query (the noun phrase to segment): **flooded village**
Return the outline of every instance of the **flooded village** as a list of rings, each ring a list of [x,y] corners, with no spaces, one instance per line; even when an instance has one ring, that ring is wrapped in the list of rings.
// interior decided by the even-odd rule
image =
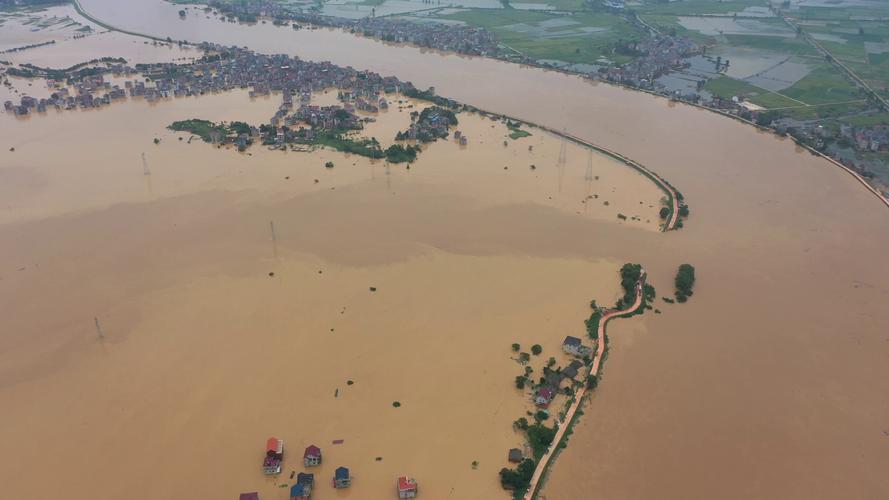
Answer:
[[[131,56],[134,35],[92,36],[88,55],[64,42],[22,50],[4,67],[32,73],[7,77],[16,90],[0,120],[0,405],[6,410],[0,436],[0,479],[9,495],[37,500],[238,498],[242,500],[354,498],[510,498],[542,456],[553,458],[545,475],[536,479],[541,498],[794,498],[880,498],[888,489],[881,385],[872,381],[887,378],[884,299],[889,271],[876,264],[889,242],[882,205],[845,173],[782,138],[692,106],[605,83],[610,77],[658,87],[672,67],[706,73],[718,65],[698,45],[678,36],[624,46],[636,61],[590,78],[486,59],[461,57],[286,24],[260,28],[201,18],[223,28],[192,31],[210,41],[187,51],[137,42],[140,50],[164,53],[143,60]],[[85,0],[82,6],[114,25],[168,39],[167,18],[186,28],[199,8],[160,4],[157,18],[140,10],[156,0],[138,0],[122,12],[114,0]],[[570,134],[652,167],[693,202],[687,230],[660,232],[664,191],[626,164],[565,138]],[[601,339],[590,331],[598,314],[617,314],[626,297],[620,264],[641,262],[657,291],[643,314],[616,321]],[[670,302],[678,264],[692,263],[699,269],[700,291],[686,304]],[[566,447],[543,444],[572,421],[566,410],[581,408]],[[601,382],[586,375],[607,348],[609,361]],[[856,144],[879,148],[881,139],[852,131]],[[829,383],[817,383],[827,358],[833,367]],[[581,406],[575,396],[593,385],[596,393]]]
[[[200,479],[214,495],[247,498],[323,498],[345,488],[368,498],[443,498],[451,488],[482,496],[504,495],[496,471],[508,463],[507,450],[523,446],[524,438],[510,430],[510,421],[535,403],[508,395],[502,415],[484,403],[470,413],[452,406],[453,397],[484,399],[493,389],[510,391],[514,360],[496,358],[510,351],[501,337],[478,338],[492,324],[475,325],[470,312],[482,297],[501,296],[519,280],[532,279],[558,296],[587,297],[589,284],[564,285],[565,275],[597,276],[595,288],[607,295],[614,284],[612,263],[513,260],[504,267],[489,257],[455,255],[428,240],[430,227],[450,241],[456,228],[438,214],[469,210],[460,226],[489,231],[499,222],[471,221],[474,216],[504,209],[511,215],[515,201],[532,199],[557,211],[658,232],[659,191],[651,181],[613,160],[540,130],[476,113],[400,79],[362,70],[206,43],[194,63],[145,63],[97,60],[66,71],[29,65],[34,85],[46,85],[47,97],[11,101],[3,123],[10,146],[0,171],[39,173],[52,181],[38,187],[14,176],[4,185],[17,193],[1,237],[58,218],[117,214],[126,205],[159,222],[167,216],[149,212],[194,203],[186,212],[205,223],[175,217],[190,241],[177,243],[165,227],[138,225],[141,236],[179,250],[174,262],[148,248],[109,246],[121,256],[151,251],[155,276],[123,301],[162,323],[188,311],[173,309],[204,300],[215,310],[224,287],[239,306],[224,308],[250,314],[272,306],[261,322],[244,330],[238,321],[205,328],[188,321],[169,329],[108,310],[121,300],[85,292],[62,317],[83,307],[96,308],[103,335],[98,346],[115,350],[109,365],[84,359],[102,355],[91,342],[51,352],[76,385],[104,370],[129,372],[86,406],[72,402],[73,412],[84,416],[107,407],[106,397],[129,399],[134,387],[149,383],[174,399],[149,411],[144,409],[112,433],[155,461],[153,445],[140,437],[145,426],[156,429],[192,411],[179,398],[218,376],[246,413],[212,432],[216,444],[191,451],[216,454],[227,477]],[[358,140],[352,133],[379,138],[381,150],[398,142],[424,151],[397,169],[398,158],[342,152],[316,139],[331,131]],[[214,469],[183,464],[211,462],[186,451],[149,489],[166,498],[180,498],[190,484]],[[441,426],[430,415],[448,415],[458,426],[496,433],[490,450],[479,450],[476,430],[452,439],[431,457],[417,444]],[[543,317],[513,330],[516,341],[536,341],[557,353],[561,331],[578,327],[577,317],[567,313],[554,331],[541,335]],[[477,350],[475,366],[497,371],[497,383],[468,392],[449,382],[479,375],[451,363],[462,352]],[[266,375],[244,381],[230,366],[261,344],[272,351],[262,357]],[[5,305],[28,299],[21,291],[41,284],[23,271],[1,286]],[[233,226],[221,232],[206,224],[220,209],[235,226],[259,216],[266,232],[256,238]],[[34,254],[30,242],[3,247],[2,262],[17,261],[25,248],[49,273],[53,268],[50,246]],[[302,396],[279,401],[279,367],[291,366],[294,358],[315,377],[290,379],[283,389]],[[446,319],[439,329],[423,323],[443,313],[439,305],[457,300],[466,320]],[[516,301],[532,304],[537,292],[502,304],[490,321],[513,320]],[[405,278],[435,282],[441,298],[427,302]],[[176,361],[198,349],[217,353],[208,367]],[[113,497],[131,486],[133,475],[123,474],[100,489]],[[30,147],[30,134],[48,132],[56,146],[50,153]],[[391,342],[410,345],[417,358],[392,360]],[[195,267],[199,242],[210,242],[220,250]],[[100,280],[120,278],[124,263],[113,257]],[[37,379],[50,392],[69,389],[51,374]],[[429,341],[456,329],[464,332],[446,348]],[[395,239],[368,234],[381,229],[375,220],[392,221]],[[72,151],[78,151],[77,170],[56,169]],[[99,441],[80,447],[78,452],[105,458]],[[408,322],[390,309],[404,306],[421,314]],[[44,330],[27,314],[17,317],[34,327],[21,330],[35,335]],[[89,480],[73,487],[66,473],[69,495],[85,494]],[[3,363],[4,380],[29,374]],[[481,276],[489,276],[468,295],[462,284]],[[94,130],[102,130],[106,148],[91,147]],[[16,404],[15,429],[32,405]],[[184,139],[204,133],[216,147]],[[199,421],[215,420],[218,410],[209,405]],[[112,226],[74,223],[87,233]],[[55,455],[67,462],[75,448],[58,449]],[[240,283],[223,287],[211,282],[226,276]],[[14,391],[5,401],[29,399],[29,393]],[[100,420],[91,418],[95,435],[106,435]],[[161,356],[148,364],[138,361],[149,351]],[[0,432],[0,440],[18,449],[15,438]],[[99,459],[107,469],[121,470],[114,460]],[[209,200],[235,192],[240,201]],[[343,230],[341,237],[330,238],[323,227]],[[416,338],[417,329],[435,333],[422,342]],[[54,486],[48,485],[31,495],[39,499]],[[17,481],[14,491],[35,490]],[[79,252],[66,235],[67,252]],[[318,146],[305,155],[302,144]],[[402,377],[405,365],[415,376]]]

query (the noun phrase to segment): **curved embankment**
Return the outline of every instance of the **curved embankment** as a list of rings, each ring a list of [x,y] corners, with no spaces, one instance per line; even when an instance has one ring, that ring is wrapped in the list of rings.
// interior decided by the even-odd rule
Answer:
[[[605,154],[635,169],[656,183],[660,189],[666,193],[670,211],[667,221],[663,227],[663,231],[667,231],[675,229],[679,220],[679,199],[678,194],[674,188],[664,179],[646,167],[626,157],[621,154],[586,141],[578,137],[565,133],[558,133],[547,127],[539,127],[543,129]]]
[[[544,455],[538,462],[527,491],[523,500],[531,500],[535,498],[538,488],[551,460],[558,450],[567,431],[571,427],[577,411],[581,405],[589,387],[589,383],[587,382],[576,392],[573,404],[569,407],[551,444]],[[621,310],[609,310],[599,320],[597,349],[590,367],[589,375],[598,376],[605,349],[605,343],[606,325],[611,319],[635,313],[643,304],[643,287],[645,280],[645,274],[644,270],[635,287],[635,300],[631,307]]]
[[[477,111],[495,117],[505,118],[509,120],[526,124],[571,141],[575,143],[602,153],[636,170],[654,182],[666,195],[668,199],[669,212],[666,223],[661,227],[664,232],[675,229],[679,220],[679,196],[677,191],[662,177],[643,165],[621,154],[565,132],[507,115],[487,112],[483,110]]]
[[[591,143],[573,135],[542,125],[530,122],[506,115],[479,110],[478,111],[491,116],[499,116],[510,120],[527,124],[607,155],[635,169],[650,179],[667,195],[669,212],[666,223],[662,227],[663,232],[675,229],[679,219],[679,201],[676,190],[660,176],[641,164],[607,148]],[[142,33],[127,30],[108,24],[86,12],[77,0],[72,0],[75,10],[83,17],[107,29],[130,35],[167,43],[171,42],[169,40]],[[181,43],[192,44],[184,39]]]
[[[149,39],[155,41],[166,43],[178,42],[166,39],[146,34],[122,29],[108,24],[86,12],[80,4],[78,0],[72,0],[72,3],[76,12],[86,19],[108,30],[115,31],[129,35]],[[193,43],[183,40],[182,43],[191,45]]]

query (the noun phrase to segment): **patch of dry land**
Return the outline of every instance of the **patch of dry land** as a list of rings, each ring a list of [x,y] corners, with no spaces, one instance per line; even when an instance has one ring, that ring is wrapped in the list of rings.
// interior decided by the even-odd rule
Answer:
[[[275,151],[257,145],[242,153],[165,129],[173,121],[191,118],[262,123],[278,108],[280,94],[254,100],[241,91],[150,104],[134,99],[99,110],[39,113],[25,119],[1,115],[0,210],[0,442],[0,482],[9,498],[234,498],[242,491],[259,491],[263,498],[283,498],[291,470],[302,471],[301,452],[309,443],[321,446],[326,461],[316,472],[318,499],[336,494],[329,484],[335,466],[348,466],[355,478],[350,494],[358,498],[394,498],[394,477],[406,473],[418,479],[424,499],[504,497],[497,475],[508,449],[523,444],[510,425],[530,407],[512,383],[522,368],[512,358],[511,343],[542,344],[545,357],[556,353],[565,334],[581,334],[589,300],[617,298],[619,259],[598,255],[595,247],[562,250],[579,230],[656,233],[661,192],[646,178],[623,165],[533,128],[530,136],[512,140],[504,123],[462,112],[458,129],[470,139],[466,147],[447,139],[428,144],[411,168],[324,149],[311,152]],[[386,146],[424,103],[391,97],[392,106],[365,129]],[[285,469],[280,477],[264,477],[259,469],[269,435],[286,440]],[[320,104],[335,102],[335,90],[313,97]],[[538,233],[539,227],[562,228],[558,235]],[[619,212],[639,219],[618,220]]]

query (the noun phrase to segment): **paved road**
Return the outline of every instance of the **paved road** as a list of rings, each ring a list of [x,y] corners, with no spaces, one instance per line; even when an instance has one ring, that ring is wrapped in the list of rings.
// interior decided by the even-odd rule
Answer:
[[[582,387],[576,392],[574,402],[568,410],[556,434],[552,443],[545,454],[538,463],[533,475],[527,492],[523,500],[530,500],[534,497],[542,477],[552,457],[558,449],[561,442],[587,391],[588,384],[585,379]],[[597,349],[588,374],[598,374],[600,365],[605,348],[605,332],[608,321],[614,318],[637,310],[642,304],[642,288],[645,281],[645,273],[644,270],[635,288],[636,300],[632,306],[623,310],[609,310],[601,318],[599,324]]]

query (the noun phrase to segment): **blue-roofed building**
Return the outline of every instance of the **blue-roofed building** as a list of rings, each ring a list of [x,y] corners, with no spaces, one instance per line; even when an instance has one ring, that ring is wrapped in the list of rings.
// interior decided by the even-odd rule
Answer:
[[[300,483],[296,483],[291,487],[290,492],[290,500],[309,500],[310,498],[311,489]]]
[[[348,468],[344,467],[338,467],[335,472],[333,483],[334,483],[334,488],[347,488],[351,486],[351,477]]]

